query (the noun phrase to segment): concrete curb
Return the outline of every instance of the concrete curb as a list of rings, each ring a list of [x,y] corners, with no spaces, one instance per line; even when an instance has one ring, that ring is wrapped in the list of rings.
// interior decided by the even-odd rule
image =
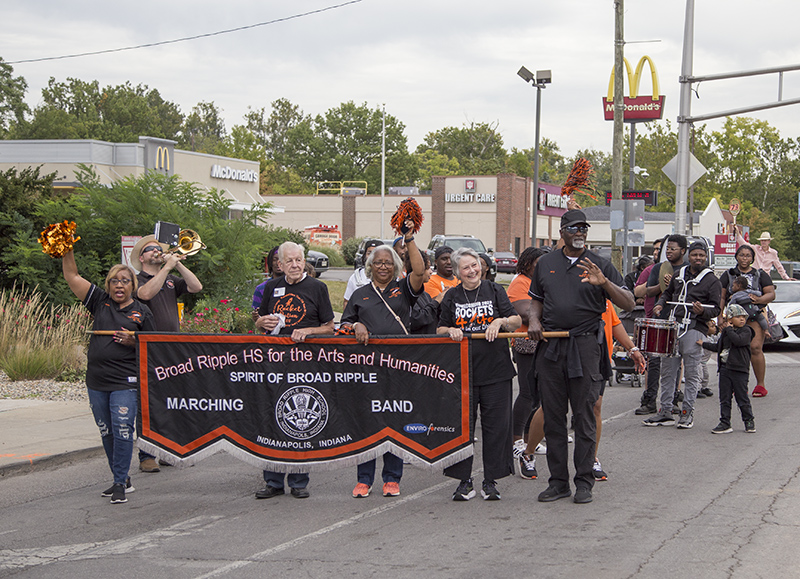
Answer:
[[[57,454],[37,457],[28,460],[9,463],[4,465],[0,465],[0,480],[14,476],[53,469],[90,459],[105,456],[103,445],[100,445],[95,447],[65,452]]]

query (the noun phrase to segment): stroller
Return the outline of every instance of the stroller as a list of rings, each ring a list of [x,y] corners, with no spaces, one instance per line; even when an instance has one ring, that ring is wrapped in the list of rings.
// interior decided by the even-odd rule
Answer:
[[[643,387],[643,376],[636,372],[634,360],[629,357],[628,353],[615,342],[614,345],[614,351],[611,355],[612,365],[615,379],[618,384],[629,383],[631,387]],[[644,316],[644,308],[641,306],[636,306],[632,312],[620,312],[620,319],[625,330],[629,335],[633,334],[635,320]]]

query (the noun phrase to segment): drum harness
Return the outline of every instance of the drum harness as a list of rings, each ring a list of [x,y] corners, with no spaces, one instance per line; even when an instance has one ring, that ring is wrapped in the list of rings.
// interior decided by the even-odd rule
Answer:
[[[676,299],[680,304],[673,307],[669,316],[669,320],[676,321],[675,316],[676,311],[679,307],[683,307],[684,316],[678,323],[678,339],[682,338],[688,330],[692,320],[693,311],[689,308],[693,305],[686,302],[689,284],[698,284],[708,274],[713,272],[707,267],[703,270],[694,278],[687,281],[684,276],[686,271],[690,265],[685,265],[679,270],[677,280],[683,284]]]

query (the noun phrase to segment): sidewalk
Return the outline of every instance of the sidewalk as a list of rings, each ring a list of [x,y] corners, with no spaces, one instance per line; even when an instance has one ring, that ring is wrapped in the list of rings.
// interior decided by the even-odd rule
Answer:
[[[46,401],[27,399],[0,399],[0,478],[34,471],[90,457],[103,455],[101,439],[87,402]]]

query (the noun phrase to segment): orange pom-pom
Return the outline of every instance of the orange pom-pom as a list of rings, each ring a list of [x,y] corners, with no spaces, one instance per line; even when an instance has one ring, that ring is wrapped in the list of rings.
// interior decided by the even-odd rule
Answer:
[[[585,193],[594,199],[597,199],[590,193],[596,190],[591,180],[593,170],[590,160],[583,158],[578,158],[574,163],[572,168],[561,190],[562,196],[570,196],[577,192]]]
[[[343,325],[339,327],[340,328],[336,331],[336,335],[354,336],[355,332],[352,325]]]
[[[413,198],[407,198],[400,203],[397,210],[393,215],[390,221],[390,224],[395,232],[402,236],[402,228],[406,220],[410,219],[413,223],[413,233],[417,233],[420,229],[424,219],[420,206]]]
[[[75,242],[81,239],[80,237],[75,237],[76,226],[75,222],[69,222],[65,220],[61,223],[51,224],[41,232],[38,240],[42,247],[43,252],[55,258],[61,258],[73,248]]]

